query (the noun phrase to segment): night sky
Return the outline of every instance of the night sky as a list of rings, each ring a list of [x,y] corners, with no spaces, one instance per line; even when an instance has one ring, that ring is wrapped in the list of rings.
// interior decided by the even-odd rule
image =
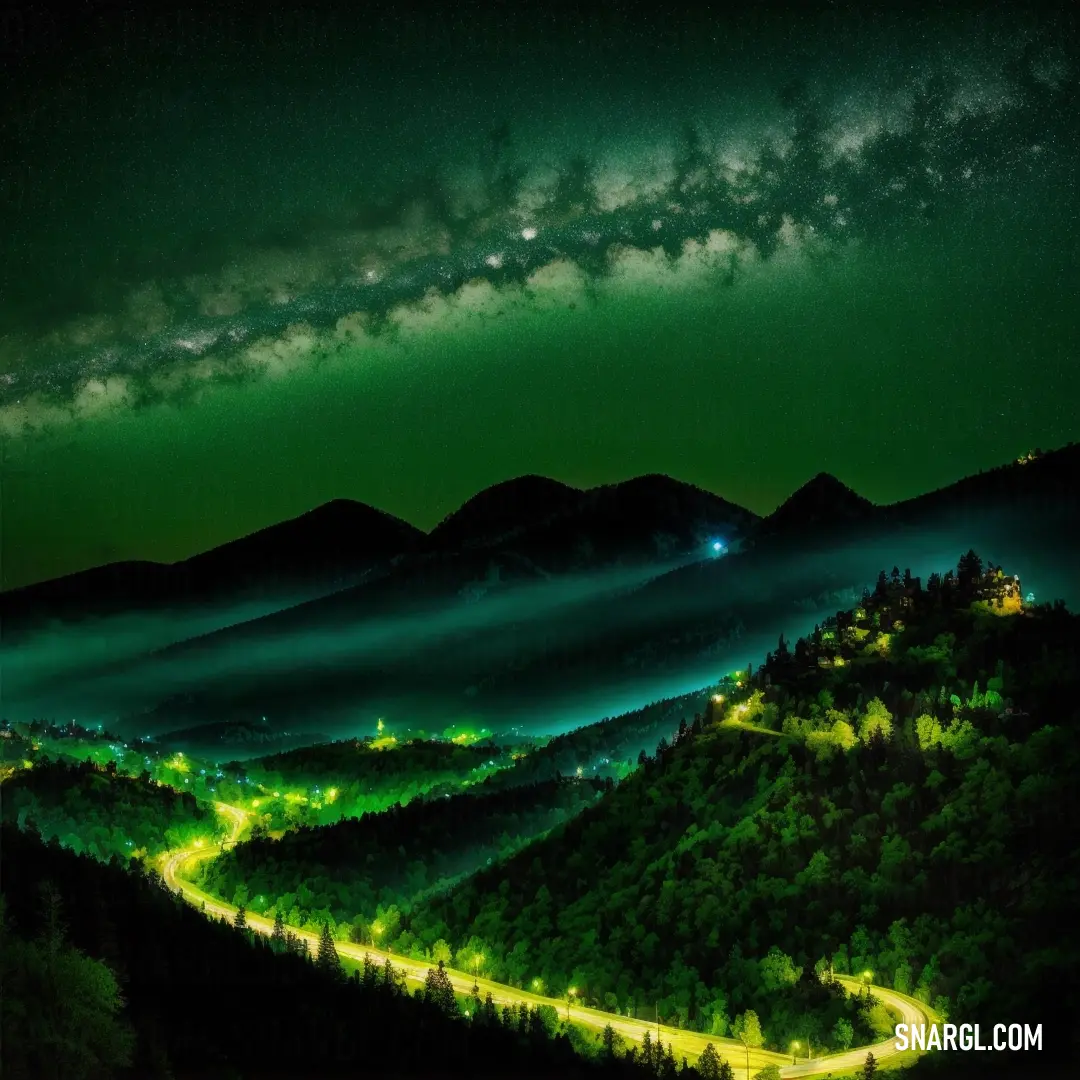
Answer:
[[[1077,183],[1080,125],[1076,19],[1007,4],[960,14],[859,16],[829,4],[818,14],[648,18],[612,3],[576,19],[561,5],[500,20],[458,3],[451,18],[373,16],[361,27],[333,17],[88,17],[72,23],[30,9],[6,23],[0,94],[0,408],[3,588],[123,558],[178,559],[340,496],[362,500],[428,529],[483,486],[528,472],[586,486],[662,471],[765,514],[814,473],[827,469],[876,502],[911,496],[1026,452],[1080,438],[1080,230]]]

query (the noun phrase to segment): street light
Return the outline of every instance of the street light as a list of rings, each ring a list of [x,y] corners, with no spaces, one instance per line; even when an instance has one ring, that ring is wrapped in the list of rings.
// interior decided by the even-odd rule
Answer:
[[[541,994],[543,990],[543,983],[541,978],[537,977],[532,982],[532,988],[534,993]]]
[[[872,982],[873,972],[870,970],[866,970],[861,974],[865,984],[868,998],[870,995],[870,989]]]
[[[800,1047],[799,1041],[794,1041],[791,1043],[792,1061],[793,1065],[797,1063],[797,1053]]]
[[[572,997],[578,992],[575,987],[572,986],[568,988],[567,995],[567,1019],[569,1022],[570,1016],[570,1006]]]

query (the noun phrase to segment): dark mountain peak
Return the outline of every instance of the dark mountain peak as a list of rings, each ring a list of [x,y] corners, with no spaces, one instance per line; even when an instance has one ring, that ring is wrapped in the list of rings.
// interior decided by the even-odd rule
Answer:
[[[180,564],[192,569],[232,566],[249,574],[265,565],[277,570],[295,562],[299,571],[303,560],[310,559],[314,562],[370,556],[383,559],[412,549],[423,536],[421,531],[401,519],[363,503],[347,499],[334,499],[296,517],[274,524],[195,556]]]
[[[508,537],[525,528],[572,511],[583,497],[581,490],[555,480],[535,474],[528,474],[497,483],[477,493],[435,527],[427,538],[431,545],[440,548],[487,545]]]
[[[665,474],[651,473],[631,478],[624,481],[589,489],[588,494],[602,496],[606,494],[627,500],[636,500],[643,504],[658,506],[680,504],[684,506],[707,506],[711,511],[726,509],[743,519],[752,520],[756,515],[700,487]]]
[[[271,595],[296,588],[310,588],[322,593],[356,580],[399,555],[415,550],[424,534],[410,524],[365,504],[338,498],[291,519],[270,526],[176,563],[127,562],[115,563],[0,594],[0,610],[5,620],[5,634],[12,634],[53,618],[67,620],[127,611],[205,603],[246,593]]]
[[[826,527],[833,523],[839,524],[867,516],[874,511],[875,505],[828,472],[819,472],[797,490],[771,514],[762,521],[760,531],[764,536],[793,530]]]

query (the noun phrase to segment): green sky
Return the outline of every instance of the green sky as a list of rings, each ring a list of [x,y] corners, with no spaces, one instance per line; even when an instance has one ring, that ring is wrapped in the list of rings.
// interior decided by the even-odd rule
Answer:
[[[585,486],[663,471],[764,513],[822,468],[879,502],[914,495],[1037,446],[1054,447],[1078,436],[1076,156],[1059,103],[1076,70],[1057,44],[1029,58],[1029,83],[1005,77],[1010,48],[993,37],[969,48],[940,100],[917,96],[941,58],[906,42],[876,82],[851,41],[833,57],[822,35],[794,61],[780,32],[740,55],[741,81],[713,57],[670,80],[679,56],[633,42],[614,59],[551,41],[531,72],[500,61],[517,78],[498,108],[472,67],[442,87],[401,74],[365,112],[340,88],[363,74],[338,72],[330,94],[310,57],[296,60],[293,85],[313,88],[281,117],[281,79],[209,62],[199,85],[139,68],[140,108],[122,110],[123,84],[94,81],[77,116],[40,90],[74,149],[93,151],[81,171],[31,119],[29,90],[4,116],[21,135],[5,222],[15,239],[0,295],[0,425],[3,446],[1,555],[4,588],[121,558],[177,559],[340,496],[366,501],[428,529],[482,486],[530,471]],[[575,74],[565,85],[540,75],[554,54]],[[725,93],[703,96],[725,71]]]

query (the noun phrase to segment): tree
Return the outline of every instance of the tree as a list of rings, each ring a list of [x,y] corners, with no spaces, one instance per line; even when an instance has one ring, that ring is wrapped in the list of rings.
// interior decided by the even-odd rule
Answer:
[[[697,1069],[703,1080],[720,1080],[720,1072],[721,1062],[719,1056],[710,1042],[701,1054],[697,1064]]]
[[[967,587],[975,585],[983,572],[983,564],[981,559],[972,548],[960,558],[957,570],[957,575],[962,586]]]
[[[834,1026],[832,1034],[834,1043],[842,1051],[846,1051],[852,1044],[854,1037],[853,1025],[846,1018],[839,1018]]]
[[[737,1017],[732,1027],[732,1034],[744,1047],[746,1054],[746,1063],[747,1075],[749,1075],[750,1061],[750,1050],[760,1048],[765,1042],[758,1015],[754,1010],[749,1010]]]
[[[769,1064],[754,1074],[754,1080],[781,1080],[781,1073],[779,1067],[775,1064]]]
[[[782,952],[775,944],[769,951],[766,957],[759,962],[759,969],[764,987],[768,991],[775,991],[797,983],[802,973],[802,967],[796,967],[791,957]]]
[[[0,1037],[6,1075],[79,1080],[115,1074],[131,1063],[135,1039],[121,1015],[123,1000],[116,977],[105,963],[92,959],[65,942],[58,893],[49,885],[42,888],[44,925],[37,939],[31,942],[14,935],[6,924],[2,895],[0,901]]]
[[[328,974],[338,978],[342,974],[341,963],[331,931],[328,923],[324,923],[321,931],[316,960],[316,967]]]
[[[273,930],[271,936],[271,941],[278,947],[283,946],[285,941],[285,927],[284,918],[281,912],[277,911],[275,915]]]
[[[872,1052],[868,1052],[867,1056],[859,1076],[863,1080],[873,1080],[877,1075],[877,1064]]]
[[[618,1036],[613,1027],[608,1023],[604,1028],[602,1034],[602,1046],[604,1055],[609,1059],[613,1059],[616,1055],[616,1042]]]
[[[428,970],[425,980],[425,999],[446,1015],[452,1016],[457,1014],[458,1008],[452,984],[446,971],[444,962],[440,960],[437,966]]]
[[[735,1080],[733,1066],[725,1059],[720,1062],[720,1069],[717,1080]]]
[[[651,1034],[650,1030],[646,1030],[643,1036],[641,1051],[641,1060],[644,1066],[648,1069],[655,1069],[655,1057]]]
[[[452,959],[452,951],[450,946],[444,939],[440,938],[434,944],[431,951],[432,959],[437,963],[446,964]]]
[[[243,904],[238,906],[234,919],[234,925],[237,929],[246,930],[247,928],[246,915],[246,910]]]

